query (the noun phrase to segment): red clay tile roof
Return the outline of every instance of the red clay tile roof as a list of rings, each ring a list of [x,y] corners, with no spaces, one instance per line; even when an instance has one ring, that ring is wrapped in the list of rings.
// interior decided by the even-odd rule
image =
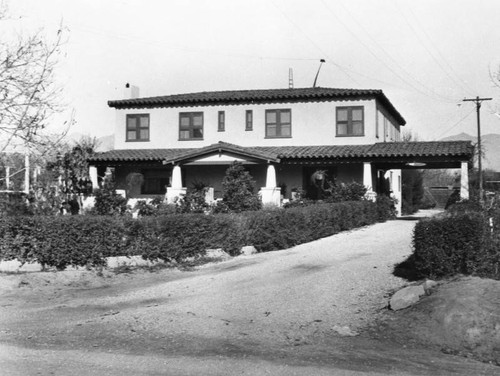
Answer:
[[[271,147],[256,147],[255,149],[273,153],[282,159],[292,158],[296,159],[307,158],[370,158],[405,157],[418,157],[471,156],[473,152],[473,145],[468,141],[435,141],[431,142],[401,142],[379,143],[364,145],[339,145],[317,146],[293,146]]]
[[[197,106],[205,106],[227,104],[282,103],[291,102],[340,100],[347,99],[371,99],[376,98],[387,109],[400,125],[405,125],[406,121],[402,116],[395,108],[381,90],[363,89],[351,89],[329,88],[316,87],[312,88],[276,89],[254,90],[214,91],[172,95],[108,101],[108,106],[119,109],[142,108],[176,107]]]
[[[336,145],[314,146],[288,146],[266,147],[246,147],[225,143],[214,144],[203,148],[167,149],[114,150],[98,154],[88,160],[92,162],[144,162],[153,161],[157,162],[168,161],[179,161],[212,152],[219,148],[242,155],[273,161],[291,159],[335,159],[364,158],[421,157],[461,157],[468,159],[472,157],[474,149],[470,141],[433,141],[431,142],[408,142],[380,143],[364,145]]]
[[[138,149],[136,150],[130,149],[124,150],[111,150],[106,152],[98,153],[89,159],[89,161],[100,162],[100,161],[129,162],[133,162],[138,161],[142,162],[153,161],[161,161],[183,154],[190,149]]]

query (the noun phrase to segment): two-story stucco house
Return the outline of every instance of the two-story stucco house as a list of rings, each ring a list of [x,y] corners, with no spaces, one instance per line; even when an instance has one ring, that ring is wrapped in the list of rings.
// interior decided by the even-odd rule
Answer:
[[[126,99],[109,101],[108,105],[116,110],[115,150],[99,154],[91,159],[91,178],[96,186],[98,176],[103,176],[106,168],[113,167],[118,188],[126,190],[129,197],[146,197],[163,194],[170,200],[182,194],[195,182],[202,182],[212,187],[215,199],[221,196],[221,184],[226,168],[235,160],[243,163],[255,179],[265,203],[279,204],[281,198],[290,199],[297,188],[312,192],[315,183],[311,178],[316,171],[323,171],[328,179],[338,183],[356,181],[364,184],[372,197],[377,193],[390,193],[401,202],[401,168],[462,168],[462,196],[468,196],[467,172],[474,150],[469,142],[401,142],[401,129],[406,121],[381,90],[315,88],[224,91],[204,92],[141,98],[134,94]],[[131,172],[143,175],[143,184],[138,187],[127,186]]]

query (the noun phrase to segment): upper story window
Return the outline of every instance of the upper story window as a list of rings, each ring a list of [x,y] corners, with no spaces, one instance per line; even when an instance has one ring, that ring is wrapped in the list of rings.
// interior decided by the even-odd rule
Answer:
[[[278,109],[276,110],[266,110],[265,114],[266,126],[266,138],[284,138],[291,137],[291,109]]]
[[[126,114],[126,141],[149,141],[149,122],[150,124],[149,114]]]
[[[225,131],[225,112],[223,111],[219,111],[218,114],[218,131],[221,132]]]
[[[364,110],[363,106],[353,106],[349,107],[336,107],[336,136],[364,136]]]
[[[246,110],[245,121],[246,121],[245,130],[248,131],[252,131],[253,129],[253,110]]]
[[[203,140],[203,112],[186,112],[179,114],[179,140]]]

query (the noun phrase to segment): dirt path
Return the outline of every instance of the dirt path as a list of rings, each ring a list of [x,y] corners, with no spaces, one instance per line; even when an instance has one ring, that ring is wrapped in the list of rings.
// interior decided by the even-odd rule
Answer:
[[[494,375],[500,368],[411,345],[405,348],[391,343],[390,339],[372,339],[366,329],[387,303],[387,292],[405,285],[405,281],[391,275],[393,265],[410,254],[411,232],[415,222],[399,220],[355,230],[283,251],[236,258],[223,263],[207,265],[192,271],[165,270],[154,273],[144,272],[98,277],[90,273],[72,272],[1,276],[0,317],[0,368],[7,375],[176,375],[356,375],[360,374],[435,375]]]

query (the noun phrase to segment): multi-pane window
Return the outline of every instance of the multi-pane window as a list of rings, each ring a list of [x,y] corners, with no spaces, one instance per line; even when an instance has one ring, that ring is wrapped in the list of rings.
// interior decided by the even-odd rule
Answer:
[[[363,106],[353,106],[351,107],[337,107],[336,112],[336,136],[364,136],[364,110]]]
[[[246,115],[245,119],[246,123],[245,128],[246,131],[252,131],[253,129],[253,111],[251,110],[246,110]]]
[[[266,126],[266,138],[282,138],[291,137],[291,109],[278,109],[276,110],[266,110],[265,116]]]
[[[221,132],[225,131],[225,112],[223,111],[219,111],[218,114],[218,131]]]
[[[149,122],[149,114],[128,114],[126,117],[126,141],[149,141]]]
[[[184,113],[179,113],[179,140],[203,140],[203,112],[188,112]]]

